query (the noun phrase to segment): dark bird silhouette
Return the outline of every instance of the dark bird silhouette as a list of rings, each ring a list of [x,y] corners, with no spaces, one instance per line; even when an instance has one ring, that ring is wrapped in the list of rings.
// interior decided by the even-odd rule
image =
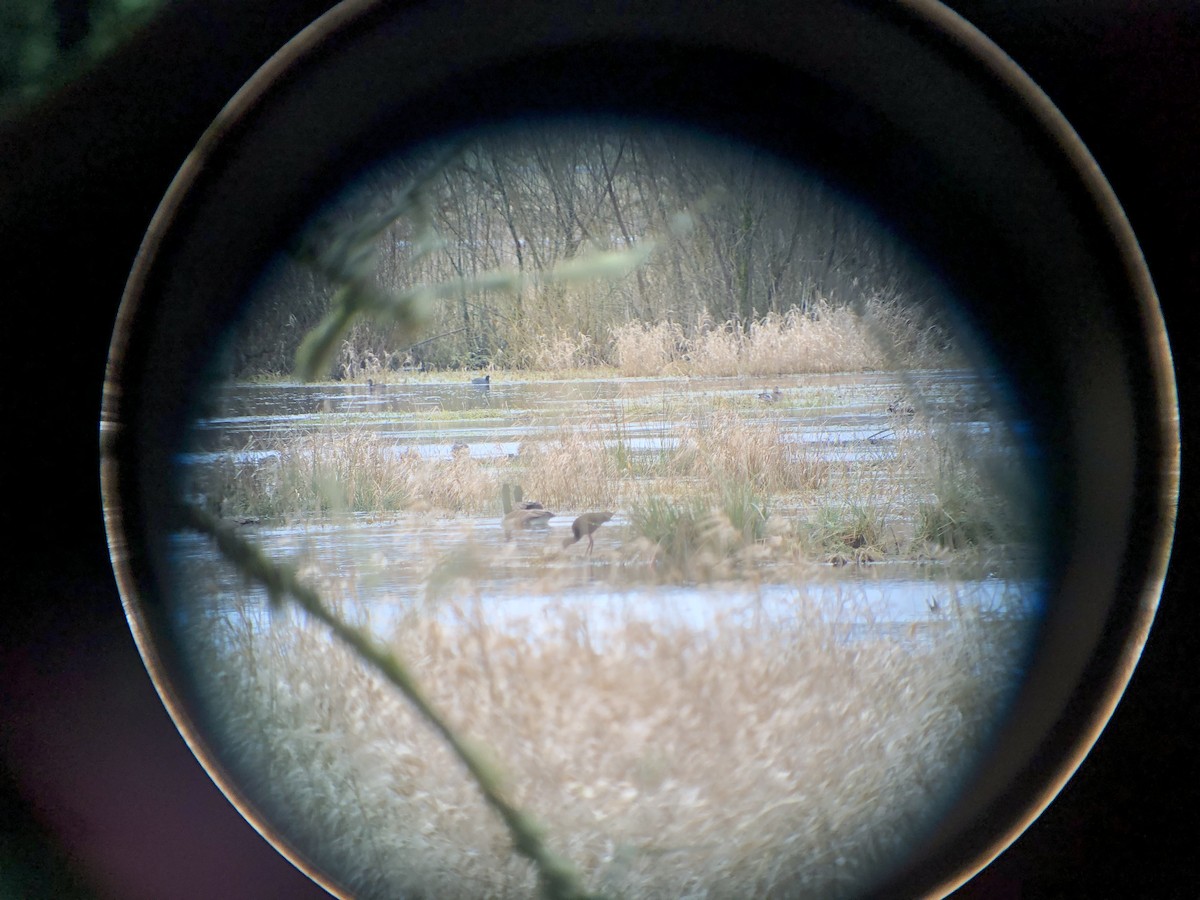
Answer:
[[[565,538],[563,544],[564,548],[579,541],[586,536],[588,540],[588,555],[592,553],[594,545],[592,534],[602,525],[611,519],[614,514],[606,511],[586,513],[576,518],[572,525],[572,537]]]
[[[474,386],[481,387],[490,387],[490,374],[480,377],[473,378],[470,383]]]
[[[889,414],[910,416],[915,415],[916,411],[912,404],[902,397],[898,397],[888,405],[887,410]]]
[[[765,391],[758,394],[757,398],[765,402],[772,403],[780,399],[782,393],[779,387],[775,387],[772,392]]]
[[[520,486],[515,487],[516,501],[514,505],[514,487],[506,483],[502,485],[501,496],[505,513],[501,523],[507,540],[511,539],[513,531],[532,527],[548,525],[550,520],[555,514],[535,501],[522,501]]]

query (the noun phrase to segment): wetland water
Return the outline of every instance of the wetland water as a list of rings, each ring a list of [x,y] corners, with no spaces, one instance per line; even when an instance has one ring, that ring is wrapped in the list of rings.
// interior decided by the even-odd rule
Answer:
[[[488,517],[429,523],[404,518],[379,522],[360,517],[319,527],[252,528],[247,532],[277,560],[301,562],[303,570],[320,573],[323,583],[338,582],[339,609],[348,620],[373,629],[382,640],[393,634],[398,616],[418,606],[442,604],[444,621],[453,622],[466,605],[480,604],[492,628],[536,636],[539,622],[568,606],[586,614],[599,641],[607,624],[618,624],[630,614],[703,631],[717,617],[760,615],[783,623],[798,606],[819,610],[826,621],[839,627],[846,636],[893,634],[907,638],[923,634],[922,625],[940,622],[948,612],[965,606],[984,614],[1032,613],[1037,603],[1036,582],[986,575],[970,580],[928,564],[919,568],[885,563],[809,569],[805,581],[795,581],[794,572],[778,571],[773,580],[728,580],[703,584],[658,584],[639,576],[647,565],[631,566],[608,559],[558,553],[565,524],[506,542],[498,522]],[[228,596],[208,609],[221,613],[236,607],[257,617],[268,608],[265,590],[248,590],[231,574],[223,584]],[[496,553],[486,567],[472,567],[473,578],[461,577],[432,591],[439,559]],[[180,561],[211,559],[212,551],[206,537],[181,535],[175,545]],[[623,522],[616,518],[605,528],[620,535]],[[597,536],[597,556],[603,557],[602,537]]]
[[[216,397],[183,462],[191,501],[220,511],[273,560],[289,563],[342,619],[365,628],[407,664],[449,724],[498,759],[517,799],[598,891],[629,897],[748,896],[751,884],[775,884],[769,895],[851,896],[933,822],[1001,721],[1021,674],[1042,591],[1033,555],[998,530],[968,530],[967,514],[1021,503],[987,475],[1031,468],[1034,458],[1015,428],[994,412],[983,382],[965,371],[769,379],[494,380],[487,390],[466,382],[232,386]],[[210,742],[269,824],[354,896],[531,896],[536,880],[478,790],[424,719],[322,625],[295,608],[270,609],[266,593],[222,561],[206,537],[186,532],[172,538],[180,593],[176,619]],[[684,505],[688,490],[718,504],[724,479],[752,482],[762,519],[738,530],[728,512],[674,526],[692,535],[682,553],[645,534],[646,511],[661,497]],[[504,533],[499,485],[514,482],[555,511],[547,526]],[[400,499],[389,507],[321,507],[342,482],[369,475]],[[918,521],[926,508],[949,510],[944,519],[974,541],[947,547],[918,537]],[[593,539],[563,546],[575,516],[600,508],[615,513]],[[236,491],[250,483],[275,514],[255,515]],[[326,455],[341,461],[330,476],[314,464]]]
[[[487,388],[471,384],[467,376],[445,381],[306,385],[284,383],[229,386],[219,395],[220,414],[198,421],[195,447],[184,462],[197,472],[221,462],[268,470],[279,462],[278,436],[319,433],[335,443],[340,433],[371,433],[397,457],[414,454],[429,463],[451,465],[458,456],[482,467],[503,464],[527,485],[537,485],[536,463],[522,464],[564,428],[592,422],[609,453],[618,442],[636,473],[639,458],[651,461],[678,450],[688,423],[718,408],[734,409],[749,428],[763,422],[776,429],[788,454],[832,463],[824,492],[837,496],[852,481],[853,504],[877,485],[892,504],[919,502],[927,487],[915,478],[910,484],[890,463],[912,450],[909,433],[934,421],[968,459],[984,446],[989,454],[1020,455],[1019,428],[1004,427],[1002,437],[986,385],[971,370],[810,376],[790,379],[683,378],[523,381],[496,378]],[[972,557],[969,562],[909,554],[839,566],[762,554],[751,574],[666,584],[654,571],[652,548],[638,543],[618,502],[613,519],[595,534],[595,553],[585,556],[582,543],[564,550],[561,544],[579,510],[560,508],[547,527],[527,529],[506,541],[498,499],[487,512],[434,510],[357,513],[253,523],[244,529],[276,559],[296,562],[337,593],[346,615],[387,628],[394,613],[431,600],[478,601],[488,605],[490,622],[537,619],[538,611],[565,601],[585,609],[600,622],[614,609],[631,608],[699,626],[715,615],[753,608],[773,616],[785,614],[799,599],[855,633],[939,620],[964,604],[985,613],[1031,614],[1038,605],[1037,573],[1015,570],[998,558]],[[777,497],[771,509],[776,520],[802,527],[820,505],[819,491]],[[200,536],[181,535],[175,543],[181,562],[211,559],[211,548]],[[242,597],[240,581],[229,579],[225,588]],[[454,560],[461,571],[446,571],[445,561]]]
[[[399,452],[413,450],[427,457],[450,458],[454,444],[467,443],[473,457],[491,458],[516,454],[524,441],[545,438],[546,422],[572,422],[592,416],[604,418],[632,404],[647,412],[660,402],[666,417],[636,423],[637,451],[654,452],[669,444],[679,423],[670,419],[688,411],[687,403],[741,402],[791,429],[794,440],[818,443],[842,454],[865,442],[860,451],[874,455],[895,438],[895,421],[887,406],[898,398],[919,395],[922,414],[941,418],[966,433],[988,429],[994,417],[982,380],[969,370],[920,372],[805,376],[801,379],[685,378],[642,378],[591,380],[495,381],[485,388],[471,384],[467,378],[443,382],[308,384],[282,383],[234,385],[220,392],[221,415],[201,418],[197,424],[198,462],[206,451],[231,452],[252,438],[266,438],[287,429],[320,430],[337,418],[341,427],[366,427],[395,442]],[[767,402],[758,396],[780,387],[780,399]]]

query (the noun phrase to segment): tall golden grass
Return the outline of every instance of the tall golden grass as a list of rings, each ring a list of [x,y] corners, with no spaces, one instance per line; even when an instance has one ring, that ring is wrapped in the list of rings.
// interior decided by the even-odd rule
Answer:
[[[562,604],[525,623],[493,628],[486,602],[466,597],[431,608],[412,606],[387,629],[389,646],[414,666],[432,702],[455,729],[492,754],[511,800],[544,824],[551,848],[579,867],[590,890],[613,897],[748,896],[854,896],[901,856],[957,788],[1014,683],[1020,658],[1019,621],[944,614],[934,623],[936,641],[913,632],[854,637],[821,614],[800,590],[791,616],[781,619],[751,605],[703,629],[631,611],[602,629],[583,608]],[[313,623],[284,612],[264,627],[248,606],[222,616],[198,615],[189,638],[211,719],[206,723],[231,768],[270,821],[356,897],[527,897],[535,893],[535,875],[441,740],[380,677]]]
[[[916,409],[886,418],[890,442],[815,451],[778,407],[735,391],[717,401],[703,395],[587,408],[576,417],[531,415],[518,457],[427,456],[354,423],[330,417],[322,431],[285,433],[252,449],[273,453],[258,466],[227,464],[196,489],[239,511],[298,517],[372,509],[457,517],[500,516],[500,486],[511,482],[558,512],[604,508],[621,510],[585,571],[551,539],[540,549],[476,539],[467,520],[452,550],[425,544],[389,606],[362,610],[356,579],[310,564],[305,574],[350,617],[367,620],[416,676],[455,731],[486,750],[506,776],[505,795],[545,826],[550,848],[579,867],[590,890],[609,896],[854,896],[900,856],[957,788],[1017,681],[1029,622],[1019,608],[983,615],[958,602],[907,625],[875,621],[854,588],[865,569],[846,579],[842,611],[867,621],[857,632],[833,618],[800,586],[787,616],[751,601],[702,628],[670,614],[670,590],[697,584],[804,584],[845,571],[823,563],[975,555],[1004,562],[998,570],[1015,580],[1027,575],[1015,561],[1028,505],[1005,493],[1012,448],[999,429],[966,447],[955,429]],[[226,564],[193,561],[183,581],[197,598],[185,641],[222,758],[272,821],[355,896],[522,897],[535,893],[538,878],[446,744],[378,674],[316,624],[287,609],[267,615]],[[582,605],[547,600],[547,613],[499,628],[484,587],[500,568],[532,597],[569,597],[572,584],[608,571],[611,590],[663,601],[660,610],[628,604],[616,622],[603,622]],[[660,450],[639,456],[630,448],[648,434],[663,436]],[[713,329],[713,341],[748,352],[729,330]],[[241,599],[219,614],[204,606],[215,596]]]
[[[816,490],[824,483],[829,463],[802,442],[790,441],[787,429],[776,419],[748,420],[742,415],[727,411],[718,411],[696,417],[684,430],[673,459],[672,474],[700,478],[714,487],[727,482],[752,484],[756,489],[775,495]]]
[[[363,511],[401,508],[409,503],[412,461],[395,455],[379,437],[365,428],[329,428],[316,432],[290,430],[265,438],[252,438],[238,454],[226,454],[217,463],[193,469],[193,491],[205,496],[209,508],[229,516],[284,517],[348,511]]]
[[[294,431],[254,442],[258,462],[239,462],[237,455],[195,470],[193,493],[207,496],[211,508],[233,517],[294,518],[343,512],[424,513],[439,516],[499,516],[502,484],[521,484],[527,496],[560,513],[601,509],[633,511],[631,536],[665,546],[725,546],[740,559],[770,560],[800,557],[835,562],[990,554],[1012,559],[1023,554],[1034,534],[1027,513],[1033,506],[1031,489],[1008,445],[998,436],[973,438],[969,448],[948,428],[921,415],[894,421],[894,438],[885,445],[858,444],[847,454],[797,438],[794,425],[764,407],[702,401],[677,408],[611,406],[567,421],[531,419],[519,456],[473,457],[469,452],[427,457],[362,425],[334,422],[315,432]],[[702,541],[663,529],[670,524],[687,529],[702,521],[720,531],[727,519],[737,531],[758,515],[765,520],[750,554],[741,543]],[[649,440],[662,439],[657,450],[633,452],[633,427],[649,423]],[[642,559],[659,552],[642,541],[621,542],[630,558]],[[725,571],[705,564],[703,571]]]
[[[945,364],[947,352],[918,339],[920,324],[891,309],[892,304],[877,300],[868,302],[859,309],[818,304],[804,311],[794,306],[784,314],[772,313],[747,323],[703,321],[693,336],[687,336],[680,324],[669,322],[631,322],[612,328],[612,360],[621,374],[630,377],[659,375],[665,372],[699,376],[765,376],[786,374],[848,372],[894,367],[917,362],[929,366]]]
[[[486,465],[466,454],[449,454],[444,458],[426,458],[364,426],[333,423],[311,432],[295,430],[251,442],[243,454],[228,456],[193,473],[195,491],[207,497],[211,506],[230,516],[291,517],[319,515],[329,512],[393,512],[410,509],[463,514],[499,509],[500,485],[520,470],[504,459]],[[255,462],[237,461],[254,451]]]

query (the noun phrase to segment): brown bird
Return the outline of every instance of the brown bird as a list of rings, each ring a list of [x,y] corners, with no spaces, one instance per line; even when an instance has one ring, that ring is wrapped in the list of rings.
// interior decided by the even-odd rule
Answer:
[[[586,513],[576,518],[572,525],[572,537],[565,538],[563,542],[564,548],[579,541],[586,536],[588,540],[588,555],[592,553],[594,544],[592,535],[599,527],[611,519],[614,514],[606,511]]]
[[[531,500],[527,501],[523,499],[523,491],[520,485],[512,485],[512,508],[519,509],[542,509],[545,507],[540,502]],[[506,507],[506,512],[509,508],[510,507]]]
[[[548,521],[555,514],[543,508],[541,504],[534,501],[521,501],[521,487],[514,488],[517,502],[515,506],[513,500],[514,487],[506,483],[502,487],[501,495],[505,514],[502,519],[502,527],[505,533],[506,540],[510,540],[514,530],[531,527],[549,525]]]

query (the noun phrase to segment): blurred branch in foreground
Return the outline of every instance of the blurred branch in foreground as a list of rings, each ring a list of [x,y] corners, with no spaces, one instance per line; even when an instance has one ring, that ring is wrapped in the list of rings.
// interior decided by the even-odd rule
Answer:
[[[317,593],[300,581],[293,568],[272,561],[255,545],[239,535],[234,528],[198,508],[185,506],[188,527],[210,537],[224,556],[246,577],[261,584],[266,590],[273,606],[281,605],[288,598],[325,625],[369,664],[396,686],[447,743],[479,786],[487,803],[498,813],[509,830],[515,849],[535,864],[543,896],[549,900],[585,900],[592,897],[582,886],[579,874],[571,863],[550,851],[543,839],[543,830],[529,815],[511,804],[503,794],[501,773],[485,757],[483,753],[455,732],[432,706],[409,669],[401,660],[367,633],[344,622],[328,608]]]

